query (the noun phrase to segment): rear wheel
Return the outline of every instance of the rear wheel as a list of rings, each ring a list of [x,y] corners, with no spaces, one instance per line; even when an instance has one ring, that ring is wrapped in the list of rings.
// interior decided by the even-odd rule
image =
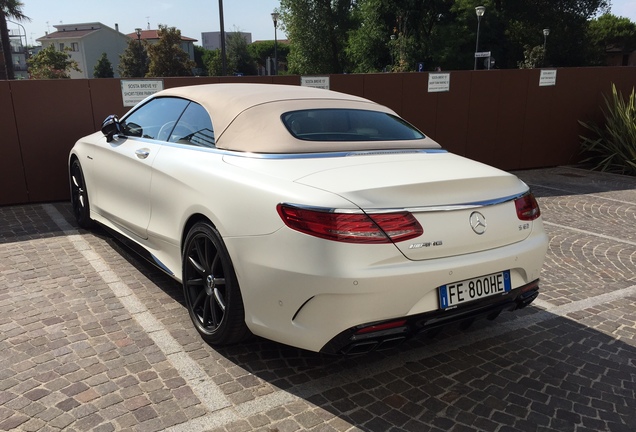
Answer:
[[[245,323],[244,307],[240,291],[231,260],[219,234],[210,224],[203,222],[198,222],[190,230],[186,238],[183,254],[183,282],[184,294],[188,310],[195,327],[205,341],[211,344],[220,345],[236,343],[245,339],[250,333]]]
[[[76,159],[74,159],[70,168],[71,194],[71,202],[74,216],[79,226],[86,229],[93,227],[93,222],[90,217],[90,208],[87,190],[80,162]]]

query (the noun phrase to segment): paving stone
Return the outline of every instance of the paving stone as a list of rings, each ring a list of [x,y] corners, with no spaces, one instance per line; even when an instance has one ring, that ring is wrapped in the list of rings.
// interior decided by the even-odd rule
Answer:
[[[154,431],[174,427],[194,431],[194,425],[216,424],[203,430],[322,431],[415,431],[636,430],[636,179],[566,167],[518,172],[518,176],[532,187],[540,203],[550,242],[546,262],[541,274],[541,293],[535,306],[501,316],[493,322],[476,322],[470,330],[448,329],[435,338],[412,340],[393,350],[351,358],[326,357],[255,338],[241,345],[216,349],[204,344],[190,323],[180,285],[142,261],[103,230],[76,230],[68,203],[0,207],[0,345],[0,429],[37,430]],[[191,362],[185,368],[155,342],[156,328],[146,329],[136,310],[126,309],[127,298],[117,296],[111,285],[125,285],[167,336],[173,339],[179,355]]]

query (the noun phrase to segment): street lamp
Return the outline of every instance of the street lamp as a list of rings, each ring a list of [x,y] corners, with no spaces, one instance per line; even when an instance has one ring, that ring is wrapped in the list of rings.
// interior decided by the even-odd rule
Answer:
[[[273,22],[275,31],[275,35],[274,56],[274,75],[278,75],[278,66],[277,45],[277,25],[280,14],[277,12],[272,12],[271,15]]]
[[[478,21],[477,33],[476,42],[475,55],[474,66],[474,70],[478,69],[477,68],[477,55],[479,44],[480,23],[481,19],[485,12],[486,7],[482,6],[479,6],[475,8],[475,9]]]
[[[225,76],[227,75],[227,68],[226,47],[226,43],[224,26],[223,7],[223,1],[219,0],[219,5],[220,27],[221,46],[222,68],[222,75]]]
[[[544,36],[543,53],[543,58],[544,68],[546,64],[546,49],[547,37],[550,33],[550,29],[546,28],[542,31]]]
[[[135,30],[137,35],[139,46],[139,76],[142,77],[143,75],[144,70],[143,65],[143,49],[141,39],[141,35],[142,29],[140,28],[136,28]]]

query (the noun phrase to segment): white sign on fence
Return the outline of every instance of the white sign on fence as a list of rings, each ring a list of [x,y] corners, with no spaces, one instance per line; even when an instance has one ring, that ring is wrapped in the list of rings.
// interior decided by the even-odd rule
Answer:
[[[163,90],[163,80],[122,80],[121,85],[123,105],[126,107],[130,107],[134,106],[145,98]]]
[[[311,87],[330,90],[330,76],[301,76],[301,86]]]
[[[428,92],[446,92],[450,91],[450,73],[429,73],[428,86]]]
[[[540,86],[555,86],[556,84],[557,70],[541,70],[539,85]]]

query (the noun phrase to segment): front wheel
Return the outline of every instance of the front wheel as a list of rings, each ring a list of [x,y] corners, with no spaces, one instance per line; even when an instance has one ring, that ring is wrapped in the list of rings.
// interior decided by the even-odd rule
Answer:
[[[245,339],[250,333],[245,323],[244,307],[240,291],[231,260],[227,251],[217,230],[207,223],[198,221],[190,230],[187,235],[183,252],[183,267],[182,272],[185,301],[191,318],[195,327],[205,341],[215,345],[225,345],[239,342]]]
[[[93,222],[90,217],[90,207],[87,189],[80,162],[76,159],[74,159],[71,164],[70,170],[71,194],[71,203],[75,219],[79,226],[86,229],[93,227]]]

